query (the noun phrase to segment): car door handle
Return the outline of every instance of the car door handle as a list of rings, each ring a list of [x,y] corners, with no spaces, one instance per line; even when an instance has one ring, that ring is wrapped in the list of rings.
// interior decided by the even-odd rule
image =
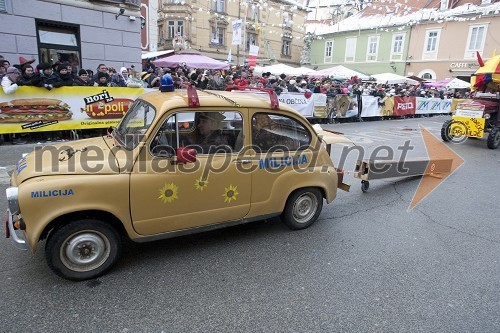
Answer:
[[[237,164],[247,164],[252,163],[252,160],[246,159],[242,159],[244,160],[235,160],[234,163]]]

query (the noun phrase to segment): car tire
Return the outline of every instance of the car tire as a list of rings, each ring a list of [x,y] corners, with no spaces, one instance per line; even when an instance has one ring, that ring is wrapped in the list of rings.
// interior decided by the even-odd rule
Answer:
[[[53,231],[50,235],[46,243],[45,252],[47,263],[53,272],[63,278],[74,281],[80,281],[95,278],[103,274],[114,264],[121,254],[122,242],[120,235],[115,228],[104,222],[92,219],[83,219],[71,222]]]
[[[323,206],[323,197],[321,191],[316,188],[305,188],[294,191],[289,197],[285,206],[285,208],[281,216],[283,221],[288,228],[295,230],[305,229],[314,223],[320,214]]]
[[[450,133],[450,129],[452,122],[452,120],[448,120],[444,122],[441,129],[441,137],[444,142],[450,142],[453,137]]]
[[[496,126],[497,127],[493,127],[490,132],[487,139],[487,147],[490,149],[497,149],[500,144],[500,127]]]

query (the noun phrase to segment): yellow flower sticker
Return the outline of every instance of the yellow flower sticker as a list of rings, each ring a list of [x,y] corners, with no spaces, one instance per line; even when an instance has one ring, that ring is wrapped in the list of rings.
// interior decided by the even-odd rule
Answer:
[[[234,186],[234,188],[231,184],[230,186],[225,188],[225,192],[222,196],[225,198],[224,202],[228,202],[229,204],[232,200],[236,200],[239,193],[237,191],[237,186]]]
[[[174,199],[178,199],[178,188],[174,183],[170,183],[170,184],[166,183],[159,191],[160,195],[159,195],[158,199],[160,199],[165,203],[172,203]]]
[[[206,180],[202,180],[202,177],[198,178],[200,179],[196,179],[195,184],[197,190],[203,191],[208,185],[208,181]]]

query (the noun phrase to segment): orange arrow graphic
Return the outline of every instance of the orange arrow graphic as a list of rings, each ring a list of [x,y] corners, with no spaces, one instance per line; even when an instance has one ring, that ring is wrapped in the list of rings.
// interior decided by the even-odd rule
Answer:
[[[412,210],[416,206],[436,188],[459,167],[463,164],[464,160],[437,138],[424,128],[420,126],[421,131],[429,158],[429,162],[424,175],[421,180],[416,192],[409,206],[408,211]],[[434,169],[441,169],[436,166],[437,161],[441,161],[444,160],[451,160],[452,162],[450,171],[442,172],[438,174],[434,173]]]

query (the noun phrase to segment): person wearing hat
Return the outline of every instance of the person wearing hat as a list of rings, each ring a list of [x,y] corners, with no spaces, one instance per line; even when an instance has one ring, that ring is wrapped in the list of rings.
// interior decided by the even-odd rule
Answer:
[[[88,73],[85,69],[80,69],[78,73],[78,76],[74,79],[73,84],[75,86],[93,86],[93,84]]]
[[[66,86],[73,86],[73,78],[72,74],[68,72],[68,68],[67,64],[63,63],[61,63],[57,68],[57,70],[54,82],[52,85],[56,88]]]
[[[6,72],[5,76],[2,78],[1,85],[3,90],[5,94],[11,94],[15,92],[18,88],[19,87],[17,83],[19,79],[21,73],[20,72],[17,68],[13,67],[9,67]]]
[[[221,123],[225,118],[225,116],[219,112],[201,112],[197,114],[197,138],[195,144],[197,151],[204,154],[213,153],[217,151],[226,151],[231,150],[228,144],[227,137],[222,134],[220,130]]]
[[[22,67],[25,65],[30,65],[36,60],[34,59],[28,60],[23,57],[19,57],[19,64],[12,65],[21,71],[22,71]]]
[[[43,87],[44,87],[49,90],[53,89],[53,85],[56,80],[56,78],[51,65],[50,63],[42,63],[37,66],[37,67],[39,71],[40,78],[40,82],[38,86]]]
[[[97,74],[97,81],[94,82],[94,86],[99,87],[113,87],[117,85],[113,82],[110,82],[109,80],[109,76],[107,73],[99,72]]]
[[[22,67],[21,71],[21,75],[17,83],[18,83],[19,86],[38,86],[40,82],[40,74],[34,72],[33,67],[29,64],[24,64]]]

